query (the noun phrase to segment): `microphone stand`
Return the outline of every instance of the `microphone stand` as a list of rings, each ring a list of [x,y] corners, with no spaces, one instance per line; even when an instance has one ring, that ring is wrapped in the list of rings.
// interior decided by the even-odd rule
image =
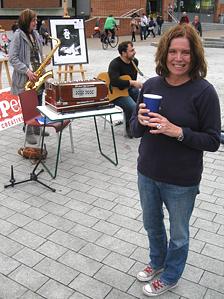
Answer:
[[[13,165],[11,165],[11,177],[9,181],[11,183],[9,184],[4,185],[4,188],[13,187],[16,185],[24,183],[31,181],[33,181],[37,182],[47,188],[54,192],[56,191],[56,189],[49,186],[38,179],[38,177],[43,171],[44,173],[44,169],[42,169],[37,173],[36,174],[36,170],[42,161],[43,159],[44,138],[46,123],[46,116],[44,119],[44,123],[42,135],[41,148],[41,153],[40,158],[35,166],[33,170],[30,174],[30,178],[28,179],[17,182],[16,181],[14,177],[14,174]]]

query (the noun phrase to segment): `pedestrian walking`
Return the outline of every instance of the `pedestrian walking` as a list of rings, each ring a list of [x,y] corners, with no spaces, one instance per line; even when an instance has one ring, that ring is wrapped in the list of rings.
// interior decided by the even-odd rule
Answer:
[[[147,33],[148,19],[147,18],[145,14],[146,13],[142,13],[142,15],[140,19],[140,37],[142,41],[144,37],[144,41],[145,39],[146,41]]]
[[[154,30],[156,26],[156,24],[153,19],[153,17],[150,17],[148,24],[148,30],[147,28],[148,33],[147,31],[147,36],[150,36],[152,34],[155,39],[155,34]]]
[[[161,15],[157,15],[156,21],[157,27],[157,34],[160,35],[161,35],[162,27],[162,26],[164,22],[163,17]]]
[[[136,18],[137,17],[132,17],[130,24],[132,37],[131,40],[132,42],[136,42],[136,38],[135,34],[138,28],[138,22]]]

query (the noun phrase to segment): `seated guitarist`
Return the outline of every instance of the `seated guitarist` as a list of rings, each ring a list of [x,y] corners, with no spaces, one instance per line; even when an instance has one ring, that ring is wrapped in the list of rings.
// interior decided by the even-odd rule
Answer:
[[[134,64],[138,66],[138,60],[134,57],[136,53],[133,47],[133,43],[129,41],[125,41],[120,43],[118,47],[118,51],[120,55],[111,61],[109,65],[108,72],[110,79],[111,92],[113,92],[113,87],[117,87],[121,90],[128,89],[127,96],[119,96],[113,100],[114,104],[121,107],[125,114],[126,121],[126,125],[127,137],[132,138],[129,127],[129,121],[132,115],[132,114],[136,107],[136,103],[139,91],[142,86],[141,82],[137,81],[137,70]],[[126,80],[119,78],[124,75],[127,75],[131,78],[126,78]],[[134,65],[132,62],[133,59]]]

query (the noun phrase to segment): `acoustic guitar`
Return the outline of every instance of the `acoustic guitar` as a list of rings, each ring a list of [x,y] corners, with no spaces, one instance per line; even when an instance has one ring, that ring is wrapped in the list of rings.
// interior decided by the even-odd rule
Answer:
[[[110,81],[109,74],[106,72],[101,72],[97,77],[97,79],[101,80],[105,82],[108,88],[108,95],[109,101],[112,101],[118,98],[119,97],[125,97],[129,96],[128,89],[129,88],[122,89],[122,90],[117,87],[112,86],[110,85]],[[119,77],[122,80],[131,80],[131,77],[128,75],[124,75]]]

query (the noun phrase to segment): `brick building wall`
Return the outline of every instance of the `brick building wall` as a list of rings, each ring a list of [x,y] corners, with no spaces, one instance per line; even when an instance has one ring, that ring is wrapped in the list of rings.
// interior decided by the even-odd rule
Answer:
[[[220,14],[224,14],[224,3],[220,3],[217,5],[217,8],[216,17],[218,21],[218,17]]]
[[[28,7],[31,8],[51,8],[60,7],[60,0],[49,0],[45,1],[41,0],[20,0],[4,0],[4,8],[24,8],[24,9]],[[29,6],[28,4],[29,1]]]
[[[133,1],[127,0],[108,0],[104,1],[100,0],[91,0],[91,15],[94,16],[107,16],[111,14],[115,16],[120,16],[125,13],[133,9],[138,9],[143,8],[145,11],[146,7],[146,0],[137,0]]]

